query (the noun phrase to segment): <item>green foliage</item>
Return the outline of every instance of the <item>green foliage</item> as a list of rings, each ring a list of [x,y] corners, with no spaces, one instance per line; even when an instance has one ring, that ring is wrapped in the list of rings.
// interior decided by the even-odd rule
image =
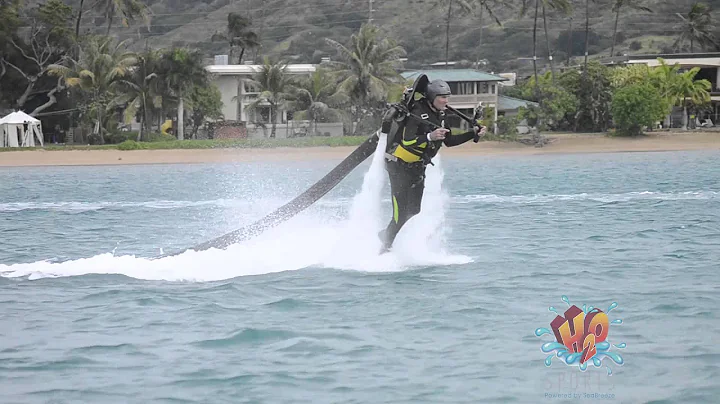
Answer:
[[[119,144],[118,143],[117,149],[126,151],[131,150],[137,150],[146,148],[145,144],[131,140],[126,140]]]
[[[611,104],[613,88],[611,82],[611,69],[595,61],[588,63],[588,71],[569,70],[559,78],[560,85],[575,96],[577,100],[577,110],[572,118],[573,124],[572,129],[577,131],[604,132],[609,127],[611,119]]]
[[[519,134],[517,128],[520,120],[519,116],[499,116],[497,121],[498,129],[498,135],[501,140],[516,141]]]
[[[539,106],[530,105],[526,108],[522,108],[519,114],[521,119],[527,119],[531,126],[540,125],[540,130],[559,130],[572,126],[575,114],[579,107],[577,98],[571,81],[565,80],[560,80],[554,85],[552,81],[551,72],[538,76],[538,83],[536,87],[534,76],[522,85],[519,94],[519,98],[538,102]]]
[[[191,117],[193,126],[192,131],[193,136],[197,135],[197,130],[203,125],[206,119],[218,120],[223,118],[222,110],[223,104],[220,91],[214,83],[206,86],[194,86],[190,94],[187,107],[192,111]]]
[[[637,83],[629,86],[620,88],[615,92],[612,103],[612,112],[618,135],[629,136],[636,136],[642,134],[642,127],[651,127],[656,122],[660,120],[664,117],[666,112],[663,107],[662,97],[658,89],[649,83]]]
[[[68,6],[61,0],[49,0],[38,7],[39,20],[46,26],[49,32],[49,41],[52,43],[59,43],[60,41],[69,39],[73,34],[73,30],[69,23],[72,19],[72,7]]]

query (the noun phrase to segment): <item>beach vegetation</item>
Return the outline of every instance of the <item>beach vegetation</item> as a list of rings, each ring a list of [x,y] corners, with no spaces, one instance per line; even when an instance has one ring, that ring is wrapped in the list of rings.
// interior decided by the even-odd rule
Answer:
[[[617,135],[626,136],[637,136],[642,134],[643,128],[652,127],[654,123],[663,118],[667,112],[664,106],[662,95],[658,89],[650,83],[646,82],[638,82],[627,86],[618,88],[613,97],[612,104],[612,112]]]

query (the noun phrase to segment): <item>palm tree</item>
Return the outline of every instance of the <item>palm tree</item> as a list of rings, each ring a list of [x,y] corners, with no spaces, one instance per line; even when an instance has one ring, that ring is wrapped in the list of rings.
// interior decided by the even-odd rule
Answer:
[[[621,9],[624,7],[632,9],[644,11],[652,13],[653,11],[649,8],[638,4],[638,2],[643,0],[615,0],[611,11],[615,13],[615,18],[613,34],[613,39],[611,48],[610,53],[610,57],[614,57],[614,50],[616,42],[616,38],[618,23],[619,18]]]
[[[660,89],[663,96],[666,99],[668,110],[673,106],[683,106],[683,129],[687,129],[687,110],[689,105],[701,105],[710,101],[710,94],[711,84],[707,79],[697,80],[694,79],[700,68],[696,67],[681,73],[679,64],[669,65],[662,58],[658,58],[660,65],[655,68],[653,72],[653,80]]]
[[[567,15],[572,13],[572,8],[569,0],[542,0],[542,13],[544,28],[544,35],[545,33],[547,51],[551,72],[551,81],[553,84],[555,79],[554,64],[550,47],[550,41],[548,31],[546,13],[546,8],[553,10],[562,12],[563,14]]]
[[[707,79],[695,80],[694,78],[701,68],[695,67],[680,74],[677,79],[676,84],[677,91],[681,97],[679,103],[683,108],[683,129],[686,130],[688,122],[688,107],[693,106],[699,106],[704,104],[710,102],[710,94],[711,84]]]
[[[335,90],[335,85],[329,77],[328,72],[323,68],[318,68],[313,74],[300,80],[294,88],[294,92],[292,106],[295,111],[294,115],[294,119],[309,119],[311,123],[310,133],[316,133],[316,125],[318,121],[338,120],[344,113],[339,109],[333,108],[333,106],[342,103],[341,97],[333,97]]]
[[[95,4],[99,7],[105,9],[104,13],[107,21],[107,26],[106,35],[110,34],[114,17],[119,16],[124,27],[128,27],[129,23],[139,17],[149,26],[151,10],[140,0],[100,0]],[[80,14],[76,23],[76,30],[79,30],[81,14]],[[82,13],[82,7],[79,12]]]
[[[588,68],[588,64],[589,42],[589,14],[590,9],[589,4],[591,0],[586,0],[585,1],[585,35],[584,58],[584,66],[583,73],[587,78]],[[596,0],[592,0],[594,2]]]
[[[182,48],[176,48],[168,50],[164,55],[163,60],[164,80],[169,91],[178,101],[177,114],[177,137],[180,141],[184,139],[184,99],[190,90],[195,86],[206,86],[209,82],[209,76],[207,71],[204,67],[203,56],[197,49],[192,51]]]
[[[162,94],[161,85],[157,71],[161,61],[161,54],[157,51],[150,50],[138,55],[138,63],[129,75],[116,81],[113,85],[119,95],[112,101],[111,106],[125,107],[124,117],[126,122],[132,120],[139,112],[140,116],[140,130],[137,137],[137,141],[143,140],[149,132],[149,113],[156,110],[160,107]]]
[[[387,97],[387,92],[393,85],[404,81],[396,69],[400,66],[400,57],[405,55],[405,50],[391,39],[381,36],[379,28],[372,24],[363,24],[358,33],[351,35],[350,47],[346,47],[334,40],[328,38],[324,40],[338,51],[341,61],[332,61],[327,64],[332,70],[331,76],[336,77],[338,83],[337,90],[338,95],[346,95],[351,102],[359,104],[354,110],[356,123],[358,122],[361,114],[360,110],[369,107],[372,103],[380,101]]]
[[[546,9],[547,8],[560,11],[566,14],[571,11],[571,6],[569,0],[535,0],[533,24],[533,66],[535,83],[538,83],[537,54],[537,30],[539,11],[542,10],[547,51],[551,69],[552,79],[554,82],[554,65],[552,61],[552,56],[550,48],[550,44],[547,26]],[[520,14],[520,16],[524,16],[529,7],[529,0],[522,0]]]
[[[269,107],[269,117],[272,129],[270,137],[274,138],[276,134],[277,118],[277,112],[280,107],[284,105],[293,88],[293,82],[291,78],[287,73],[287,63],[283,61],[275,63],[270,62],[269,58],[265,56],[263,65],[256,72],[252,80],[248,80],[249,84],[257,88],[261,91],[256,100],[248,106],[250,110],[256,110],[260,105],[267,104]]]
[[[470,12],[472,9],[471,5],[465,0],[435,0],[435,6],[444,6],[447,2],[446,28],[445,59],[446,66],[449,61],[449,42],[450,26],[452,11],[453,3],[457,3],[462,12]]]
[[[674,45],[679,50],[686,41],[690,41],[690,52],[694,52],[694,45],[696,42],[703,48],[712,46],[717,47],[719,43],[712,33],[713,27],[710,7],[703,3],[695,3],[692,7],[686,18],[681,13],[676,13],[679,18],[683,21],[679,28],[679,35]]]
[[[137,62],[137,54],[126,50],[125,41],[114,43],[113,39],[108,37],[92,37],[84,45],[78,61],[67,55],[60,64],[50,65],[48,73],[61,77],[68,87],[77,87],[88,94],[90,101],[87,105],[91,114],[95,116],[95,123],[93,133],[99,136],[101,144],[104,144],[103,126],[103,119],[113,97],[112,91],[113,83],[127,75]]]
[[[573,16],[574,12],[573,1],[575,0],[568,0],[569,5],[570,3],[571,10],[568,14],[569,19],[568,24],[568,36],[567,47],[566,66],[570,66],[571,59],[573,47]]]
[[[495,14],[493,10],[494,6],[498,5],[499,1],[501,6],[510,6],[513,4],[509,1],[503,0],[475,0],[478,4],[480,8],[479,21],[479,27],[480,31],[478,39],[478,47],[482,45],[483,37],[483,24],[484,14],[486,11],[495,22],[498,26],[502,27],[502,23]]]
[[[238,13],[230,12],[227,17],[227,31],[224,33],[216,33],[211,36],[211,41],[224,41],[229,43],[229,63],[234,64],[233,59],[235,48],[239,47],[241,50],[236,64],[242,64],[242,59],[246,50],[259,47],[260,43],[258,35],[253,31],[249,29],[251,25],[250,19]]]

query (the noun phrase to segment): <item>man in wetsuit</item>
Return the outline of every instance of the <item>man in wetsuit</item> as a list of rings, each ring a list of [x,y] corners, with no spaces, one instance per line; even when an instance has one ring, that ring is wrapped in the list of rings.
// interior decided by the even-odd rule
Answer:
[[[410,111],[411,115],[407,117],[393,139],[388,138],[388,148],[385,156],[391,187],[391,197],[393,209],[393,216],[386,229],[380,232],[379,236],[383,244],[382,252],[389,251],[399,231],[408,220],[420,212],[423,193],[426,167],[444,144],[449,147],[460,145],[474,138],[476,134],[483,136],[486,131],[486,127],[476,126],[472,130],[462,134],[451,135],[445,112],[451,92],[448,84],[441,80],[432,80],[427,86],[424,97],[414,103]]]

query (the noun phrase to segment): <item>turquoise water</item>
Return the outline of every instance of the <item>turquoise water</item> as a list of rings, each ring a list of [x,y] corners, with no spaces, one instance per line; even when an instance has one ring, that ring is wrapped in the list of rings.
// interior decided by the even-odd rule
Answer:
[[[378,258],[374,233],[390,218],[385,175],[369,160],[308,211],[260,237],[222,251],[191,252],[159,260],[149,259],[162,253],[178,251],[258,219],[309,187],[339,161],[277,163],[28,168],[0,168],[0,403],[447,403],[575,401],[714,403],[720,393],[720,315],[720,286],[716,273],[720,259],[720,152],[670,152],[510,157],[442,157],[429,172],[424,211],[400,234],[395,252]],[[587,362],[584,370],[556,350],[549,353],[541,347],[554,341],[553,333],[535,333],[571,306],[605,311],[612,322],[603,349],[622,357],[621,365],[608,357]]]

